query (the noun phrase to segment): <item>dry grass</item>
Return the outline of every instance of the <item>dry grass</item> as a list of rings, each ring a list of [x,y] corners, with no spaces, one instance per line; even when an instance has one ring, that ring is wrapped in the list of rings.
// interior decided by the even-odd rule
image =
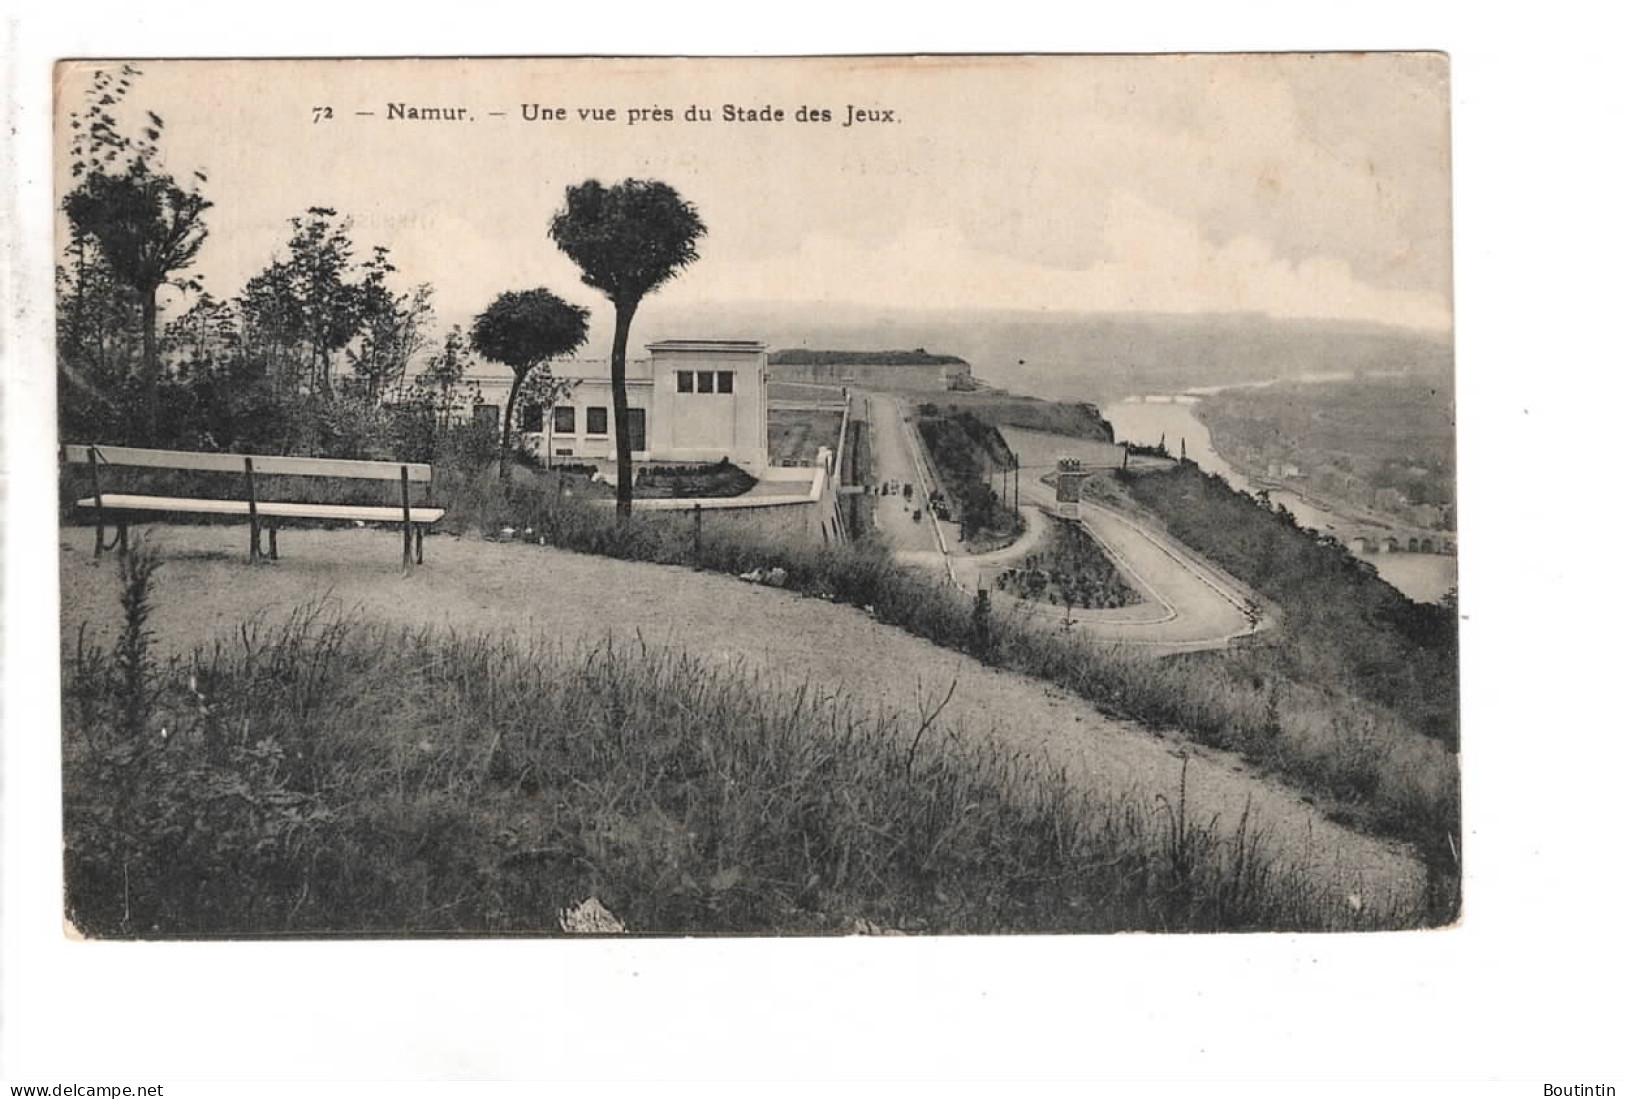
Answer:
[[[1156,660],[1011,611],[979,618],[964,594],[897,564],[880,544],[811,547],[767,544],[733,533],[711,533],[696,544],[691,524],[656,514],[635,515],[628,524],[544,489],[518,493],[504,504],[509,525],[535,531],[556,546],[619,558],[689,566],[737,575],[755,569],[784,568],[787,588],[801,593],[870,609],[879,620],[989,664],[1050,681],[1112,714],[1180,733],[1200,743],[1235,751],[1324,803],[1331,814],[1363,829],[1412,843],[1426,862],[1436,900],[1435,923],[1453,920],[1459,900],[1459,769],[1455,754],[1390,707],[1349,688],[1350,674],[1335,675],[1320,667],[1304,671],[1293,662],[1291,627],[1262,647]]]
[[[842,697],[770,685],[742,667],[720,668],[667,651],[604,645],[568,652],[536,642],[377,627],[307,611],[282,624],[246,623],[235,637],[147,678],[141,721],[121,717],[119,679],[101,653],[82,649],[66,661],[66,868],[70,916],[89,935],[147,937],[261,934],[554,933],[562,910],[593,896],[635,933],[839,933],[875,927],[913,932],[1328,929],[1416,926],[1427,914],[1369,904],[1355,909],[1292,866],[1270,861],[1245,814],[1232,828],[1192,817],[1183,796],[1104,795],[1008,751],[980,745],[933,720],[946,699],[922,698],[916,713],[858,714]]]

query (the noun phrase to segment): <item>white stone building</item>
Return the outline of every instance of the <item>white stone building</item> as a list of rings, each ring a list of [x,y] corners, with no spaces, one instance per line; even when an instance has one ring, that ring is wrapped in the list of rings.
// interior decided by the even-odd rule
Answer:
[[[647,345],[648,357],[627,361],[629,427],[634,461],[652,463],[716,462],[724,458],[755,475],[768,466],[766,346],[755,341],[667,340]],[[536,408],[516,414],[515,430],[534,453],[563,461],[612,462],[616,454],[609,361],[566,359],[552,365],[553,373],[572,382],[570,393],[551,410]],[[481,361],[464,376],[474,414],[498,426],[514,377],[508,367]]]

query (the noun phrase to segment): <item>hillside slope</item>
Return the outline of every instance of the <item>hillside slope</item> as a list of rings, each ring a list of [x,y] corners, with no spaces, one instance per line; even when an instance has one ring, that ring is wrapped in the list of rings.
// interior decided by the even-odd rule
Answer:
[[[722,665],[761,669],[786,686],[809,682],[824,693],[849,699],[856,712],[928,712],[954,687],[953,698],[931,730],[936,735],[996,741],[1063,766],[1077,782],[1153,793],[1177,791],[1183,755],[1190,754],[1189,799],[1194,816],[1235,825],[1245,812],[1282,857],[1307,860],[1321,879],[1368,898],[1387,895],[1414,897],[1423,888],[1422,868],[1403,848],[1337,826],[1285,785],[1251,775],[1233,757],[1105,717],[1087,704],[1038,681],[999,671],[876,622],[855,609],[681,568],[624,562],[519,544],[503,545],[444,537],[429,542],[426,565],[403,577],[391,566],[397,538],[385,531],[287,532],[281,562],[251,569],[241,559],[241,529],[156,526],[151,538],[164,552],[151,624],[159,650],[179,654],[220,635],[233,635],[244,618],[261,614],[274,623],[299,607],[324,598],[346,610],[392,624],[540,634],[566,644],[600,642],[608,635],[623,643],[675,647]],[[91,531],[66,530],[62,548],[63,637],[74,638],[84,622],[89,637],[109,644],[119,618],[116,568],[90,561]]]

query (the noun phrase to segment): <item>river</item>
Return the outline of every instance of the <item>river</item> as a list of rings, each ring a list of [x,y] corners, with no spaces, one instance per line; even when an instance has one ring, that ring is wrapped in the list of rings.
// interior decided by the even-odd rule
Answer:
[[[1183,442],[1186,456],[1205,470],[1219,474],[1235,488],[1253,494],[1258,488],[1216,452],[1207,428],[1194,414],[1199,392],[1215,392],[1220,386],[1175,396],[1132,398],[1107,405],[1102,412],[1114,427],[1118,441],[1152,445],[1164,440],[1169,454],[1178,455]],[[1411,598],[1423,602],[1436,602],[1458,582],[1454,556],[1397,552],[1360,556],[1375,566],[1380,577]],[[1270,490],[1271,499],[1286,507],[1305,528],[1334,532],[1342,520],[1287,490]]]

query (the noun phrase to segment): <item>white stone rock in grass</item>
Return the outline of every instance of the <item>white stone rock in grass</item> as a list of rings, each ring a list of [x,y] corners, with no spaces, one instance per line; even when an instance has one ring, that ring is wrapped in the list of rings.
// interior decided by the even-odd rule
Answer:
[[[572,908],[564,908],[559,911],[559,921],[562,930],[568,933],[583,934],[627,934],[627,927],[616,917],[595,897],[590,897]]]

